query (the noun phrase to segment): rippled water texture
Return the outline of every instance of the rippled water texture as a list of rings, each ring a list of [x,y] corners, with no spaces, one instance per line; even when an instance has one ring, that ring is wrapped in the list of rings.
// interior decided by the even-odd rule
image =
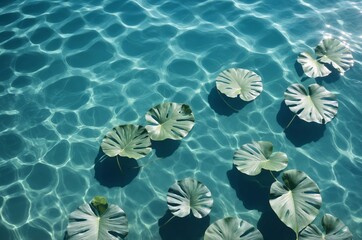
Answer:
[[[171,1],[143,0],[136,1],[96,0],[82,1],[20,1],[0,0],[0,235],[2,240],[25,239],[63,239],[65,232],[69,213],[98,194],[107,197],[109,201],[122,207],[128,216],[130,227],[128,239],[199,239],[209,224],[223,217],[235,215],[257,226],[266,239],[293,239],[293,232],[280,223],[268,204],[268,195],[271,178],[267,175],[251,178],[236,171],[232,165],[232,156],[236,148],[253,140],[264,140],[273,142],[275,149],[287,153],[289,157],[288,169],[298,169],[307,173],[320,186],[323,204],[318,221],[324,213],[329,213],[341,219],[351,230],[355,239],[362,239],[362,126],[361,121],[362,63],[362,3],[358,0],[336,1],[299,0],[295,1],[279,0]],[[164,101],[182,102],[191,105],[197,123],[191,133],[181,141],[154,142],[152,154],[138,162],[130,161],[123,163],[128,171],[121,174],[115,161],[107,161],[95,166],[93,162],[100,157],[100,143],[103,136],[115,125],[129,123],[145,124],[144,115],[148,109]],[[337,95],[339,104],[338,116],[325,126],[295,120],[289,129],[282,132],[292,115],[283,102],[283,93],[290,84],[302,81],[306,83],[318,82]],[[305,79],[296,60],[298,53],[313,49],[325,35],[346,40],[353,52],[356,63],[344,76],[335,75],[322,79]],[[168,189],[176,180],[191,176],[204,183],[214,195],[214,206],[209,216],[201,220],[189,219],[174,219],[160,228],[171,216],[167,210],[166,197]],[[222,101],[215,88],[215,79],[219,72],[229,67],[241,67],[255,71],[263,78],[264,90],[258,98],[246,105],[237,100],[228,102],[239,111],[232,110]]]

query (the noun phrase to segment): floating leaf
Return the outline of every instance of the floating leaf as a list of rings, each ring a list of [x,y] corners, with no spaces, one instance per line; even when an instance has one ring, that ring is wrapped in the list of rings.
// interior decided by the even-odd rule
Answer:
[[[142,158],[148,154],[151,150],[151,142],[147,131],[144,127],[137,125],[130,124],[126,125],[121,125],[114,128],[109,132],[106,135],[103,139],[101,145],[102,150],[107,156],[112,157],[118,156],[131,158],[136,159]]]
[[[238,68],[231,68],[224,71],[220,73],[216,79],[216,88],[222,93],[231,98],[235,98],[238,96],[245,101],[249,101],[253,100],[260,95],[263,89],[263,85],[262,82],[261,77],[254,72],[249,70]]]
[[[339,40],[337,39],[329,38],[327,39],[323,39],[315,49],[315,53],[319,59],[317,60],[324,63],[332,64],[331,65],[340,72],[343,73],[353,66],[354,62],[353,57],[351,52],[345,44]]]
[[[204,240],[239,240],[237,239],[244,240],[262,240],[263,238],[262,234],[253,226],[249,223],[236,217],[227,217],[217,221],[208,227],[205,233]]]
[[[304,72],[308,77],[315,78],[320,77],[324,77],[330,74],[331,72],[326,66],[318,61],[308,53],[306,52],[304,52],[299,55],[297,60],[302,66]]]
[[[327,214],[323,216],[322,222],[323,230],[325,231],[321,232],[318,228],[318,227],[313,224],[310,225],[300,232],[299,240],[352,240],[352,235],[349,229],[348,228],[342,221],[335,217],[329,214]]]
[[[78,207],[75,211],[71,213],[69,217],[69,221],[67,229],[67,239],[72,240],[116,240],[123,239],[127,236],[128,232],[128,221],[124,212],[121,208],[115,205],[105,203],[107,206],[106,210],[101,214],[97,211],[98,210],[94,211],[94,207],[91,202],[91,204],[84,204]],[[93,200],[96,202],[98,200]]]
[[[166,102],[158,105],[152,108],[147,112],[145,117],[149,124],[145,127],[149,133],[152,140],[159,141],[167,139],[179,140],[185,137],[191,130],[193,128],[195,119],[191,109],[188,105],[185,104],[171,103]]]
[[[298,235],[299,232],[313,221],[318,214],[322,201],[319,189],[313,180],[303,172],[295,170],[287,170],[289,171],[284,171],[282,177],[284,184],[278,181],[274,182],[271,186],[270,193],[270,198],[269,202],[272,208],[281,221],[294,231]]]
[[[191,213],[197,218],[202,218],[206,216],[210,213],[213,202],[212,198],[211,193],[207,187],[200,182],[194,179],[190,178],[185,178],[187,179],[180,180],[173,184],[168,191],[167,198],[168,207],[172,214],[178,217],[183,217],[187,216]]]
[[[273,152],[273,146],[271,142],[261,141],[255,142],[245,144],[239,149],[234,153],[233,162],[238,170],[243,173],[253,176],[258,175],[261,171],[263,169],[274,171],[279,171],[287,167],[288,159],[286,154],[282,152]]]
[[[308,90],[301,84],[292,84],[286,91],[284,94],[285,100],[286,105],[290,108],[291,111],[298,115],[298,117],[305,121],[310,122],[315,122],[321,124],[327,123],[333,119],[337,113],[338,107],[338,103],[334,94],[326,90],[324,87],[317,84],[313,84],[309,85]]]

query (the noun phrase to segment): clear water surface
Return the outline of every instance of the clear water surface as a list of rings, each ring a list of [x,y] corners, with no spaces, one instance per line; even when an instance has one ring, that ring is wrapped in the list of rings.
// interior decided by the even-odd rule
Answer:
[[[111,0],[67,1],[0,0],[0,240],[25,239],[64,239],[69,213],[96,195],[101,195],[123,208],[129,219],[129,239],[200,239],[208,225],[225,216],[237,216],[257,226],[266,239],[294,239],[293,232],[281,223],[268,205],[268,193],[271,180],[267,174],[252,178],[239,173],[232,167],[232,156],[236,148],[253,140],[272,141],[276,150],[286,152],[290,159],[288,169],[297,169],[305,172],[320,186],[323,202],[316,224],[325,212],[341,219],[350,229],[356,239],[362,239],[362,126],[361,121],[362,63],[362,2],[358,0],[331,0],[327,1],[307,0],[244,0],[198,0],[168,1],[146,0],[121,1]],[[103,136],[115,125],[129,123],[145,124],[144,115],[148,109],[164,101],[170,101],[190,104],[197,122],[191,133],[182,141],[154,142],[152,154],[142,160],[125,162],[129,170],[122,175],[113,160],[95,166],[94,162],[100,155],[100,143]],[[337,95],[339,104],[338,116],[327,125],[307,124],[297,119],[287,131],[282,132],[292,115],[283,102],[283,93],[290,84],[300,82],[307,85],[316,81]],[[313,49],[323,38],[329,36],[347,41],[353,53],[355,64],[344,76],[335,75],[322,79],[305,79],[296,60],[298,53]],[[189,219],[174,219],[160,228],[171,216],[167,210],[166,195],[168,189],[177,179],[193,177],[207,185],[214,197],[214,206],[209,216],[201,220]],[[236,101],[229,101],[238,111],[231,110],[222,100],[215,89],[215,79],[219,72],[230,67],[240,67],[255,71],[263,78],[264,91],[256,100],[246,104]],[[138,165],[147,165],[143,168],[131,168]]]

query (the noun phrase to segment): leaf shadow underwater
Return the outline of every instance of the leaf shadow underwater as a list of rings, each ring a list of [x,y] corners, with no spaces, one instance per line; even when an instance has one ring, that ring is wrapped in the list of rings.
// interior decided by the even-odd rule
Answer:
[[[254,176],[250,176],[242,173],[238,171],[234,164],[234,167],[226,173],[230,183],[230,186],[234,189],[236,193],[238,198],[242,201],[245,208],[250,209],[255,209],[259,211],[264,211],[268,208],[270,208],[269,203],[269,195],[270,187],[274,180],[270,173],[267,171],[263,171],[258,175]]]
[[[297,116],[294,119],[288,128],[286,130],[285,128],[294,116],[294,113],[290,111],[290,109],[286,106],[285,101],[281,101],[281,106],[276,118],[278,123],[284,130],[285,135],[290,142],[292,142],[295,147],[299,147],[311,142],[315,142],[319,140],[324,134],[326,128],[325,124],[320,124],[313,122],[308,122],[304,121]]]
[[[95,178],[100,184],[109,188],[114,187],[123,187],[130,183],[138,174],[140,170],[140,168],[136,160],[130,158],[124,157],[118,157],[119,162],[122,169],[119,168],[116,157],[108,157],[100,162],[100,159],[105,156],[105,155],[101,148],[100,148],[99,152],[94,162],[95,162],[94,168],[95,172]]]
[[[157,157],[162,158],[164,158],[172,155],[177,149],[180,146],[181,142],[180,140],[164,139],[166,140],[158,141],[153,141],[152,139],[152,148],[155,149],[155,153]]]
[[[174,217],[170,210],[167,210],[164,216],[160,218],[158,222],[159,228],[159,233],[162,240],[197,240],[202,239],[206,230],[210,224],[210,217],[206,216],[203,218],[199,219],[195,217],[191,214],[187,216],[182,218],[178,217]]]
[[[249,102],[241,100],[239,97],[235,98],[230,98],[223,94],[217,91],[216,87],[213,87],[210,92],[208,96],[208,102],[210,106],[217,114],[222,115],[229,116],[235,113],[236,113],[245,107],[245,106],[251,102]]]
[[[293,231],[284,224],[273,211],[269,203],[269,199],[270,187],[275,180],[268,171],[263,171],[259,174],[255,176],[250,176],[239,172],[234,165],[233,168],[226,173],[231,186],[236,192],[237,196],[243,203],[244,207],[250,210],[255,209],[263,213],[262,214],[257,224],[258,230],[262,233],[264,240],[270,240],[279,239],[295,239],[295,235]],[[281,173],[279,172],[273,174],[276,176]]]

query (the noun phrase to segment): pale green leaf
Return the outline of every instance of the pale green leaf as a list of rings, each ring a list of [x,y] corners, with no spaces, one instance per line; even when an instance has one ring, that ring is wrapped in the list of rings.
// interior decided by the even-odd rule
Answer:
[[[271,185],[269,202],[272,208],[281,221],[294,231],[298,235],[299,232],[313,221],[318,214],[322,203],[321,195],[318,187],[312,179],[303,172],[295,170],[289,170],[282,173],[283,183],[276,181]]]
[[[216,79],[216,88],[222,93],[231,98],[235,98],[238,96],[245,101],[249,101],[253,100],[260,95],[263,89],[262,78],[254,72],[249,70],[238,68],[231,68],[224,71],[220,73]]]
[[[263,238],[262,234],[253,226],[249,223],[236,217],[227,217],[222,219],[218,220],[209,226],[206,231],[204,236],[204,240],[258,240],[262,240]]]
[[[326,90],[324,87],[317,84],[313,84],[309,85],[308,90],[301,84],[292,84],[286,91],[284,94],[285,100],[286,105],[290,108],[290,110],[298,115],[298,117],[305,121],[310,122],[315,122],[320,124],[324,124],[330,122],[334,118],[337,113],[338,107],[338,103],[334,94]]]
[[[191,109],[187,104],[170,103],[166,102],[158,105],[152,108],[147,112],[145,117],[149,124],[145,127],[149,133],[151,139],[157,141],[168,139],[179,140],[185,137],[190,132],[194,125],[195,120]]]
[[[183,217],[187,216],[191,213],[197,218],[202,218],[206,216],[210,213],[213,202],[211,193],[207,187],[200,182],[194,179],[190,178],[186,178],[178,181],[170,187],[168,191],[167,198],[168,207],[172,214],[178,217]]]
[[[233,162],[236,167],[239,171],[248,175],[254,176],[259,174],[262,169],[274,171],[278,171],[282,170],[287,167],[288,162],[288,158],[286,154],[282,152],[273,152],[273,146],[271,142],[261,141],[245,144],[239,149],[234,153]]]

